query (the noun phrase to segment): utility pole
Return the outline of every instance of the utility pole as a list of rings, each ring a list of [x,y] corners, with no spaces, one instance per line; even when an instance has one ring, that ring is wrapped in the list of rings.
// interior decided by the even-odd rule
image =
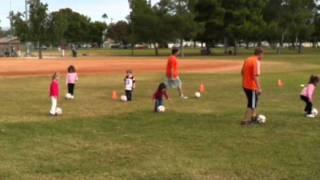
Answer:
[[[132,11],[131,14],[131,31],[132,35],[131,50],[131,55],[134,56],[134,51],[135,45],[134,40],[135,42],[134,38],[135,40],[134,36],[135,32],[134,31],[134,17],[135,1],[133,0],[128,0],[132,2],[130,3]]]
[[[28,27],[29,25],[29,0],[25,0],[25,20],[27,24]],[[30,46],[30,42],[26,42],[25,45],[26,50],[26,54],[24,55],[29,56],[31,55]]]
[[[10,28],[9,32],[10,32],[8,37],[8,41],[9,49],[8,48],[9,52],[9,56],[12,57],[12,52],[13,54],[12,50],[13,48],[11,46],[11,41],[13,36],[12,25],[13,27],[12,22],[12,18],[13,14],[12,7],[12,0],[10,0],[10,10],[8,20],[9,18],[10,24]]]

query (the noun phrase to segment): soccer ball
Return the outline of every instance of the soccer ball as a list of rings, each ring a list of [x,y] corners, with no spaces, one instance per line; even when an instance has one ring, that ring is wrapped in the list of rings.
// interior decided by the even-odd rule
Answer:
[[[312,113],[314,116],[318,116],[318,114],[319,114],[317,109],[315,108],[312,109]]]
[[[62,115],[63,113],[63,111],[59,106],[56,110],[56,114],[58,115]]]
[[[121,95],[120,100],[123,102],[127,102],[127,96],[123,95]]]
[[[196,98],[200,98],[201,97],[201,93],[200,92],[196,92],[195,95]]]
[[[266,121],[267,119],[265,115],[258,115],[257,120],[258,123],[262,124],[266,123]]]
[[[72,100],[70,99],[74,99],[74,96],[69,93],[68,92],[65,96],[65,99]]]
[[[158,106],[157,111],[163,113],[161,112],[165,112],[166,109],[165,106],[161,105],[163,106]]]

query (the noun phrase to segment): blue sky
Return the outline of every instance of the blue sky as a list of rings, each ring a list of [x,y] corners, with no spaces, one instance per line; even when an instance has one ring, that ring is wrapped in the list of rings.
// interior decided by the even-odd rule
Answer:
[[[41,0],[49,5],[49,11],[54,11],[59,9],[68,7],[80,13],[89,16],[93,20],[102,20],[101,16],[103,13],[107,13],[109,17],[116,21],[125,19],[129,13],[129,9],[128,0]],[[24,4],[25,0],[1,0],[0,13],[0,25],[3,29],[3,27],[9,27],[8,16],[10,9],[10,1],[11,3],[11,7],[13,11],[17,11],[24,12]],[[153,0],[154,3],[158,0]],[[109,22],[112,20],[110,19],[107,21]]]

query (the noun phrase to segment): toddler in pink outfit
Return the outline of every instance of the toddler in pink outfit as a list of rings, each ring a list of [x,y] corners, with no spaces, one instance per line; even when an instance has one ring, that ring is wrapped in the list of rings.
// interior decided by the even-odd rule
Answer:
[[[68,92],[67,97],[70,97],[67,99],[74,99],[74,91],[76,83],[79,79],[78,75],[76,71],[76,68],[72,65],[68,67],[68,71],[66,79],[66,83],[68,88]]]
[[[311,118],[315,118],[315,116],[312,112],[313,108],[313,104],[314,96],[317,86],[319,82],[319,77],[317,76],[312,75],[310,78],[309,82],[307,86],[303,88],[302,93],[301,91],[300,96],[301,100],[305,102],[306,104],[304,111],[305,111],[306,115],[306,117]]]

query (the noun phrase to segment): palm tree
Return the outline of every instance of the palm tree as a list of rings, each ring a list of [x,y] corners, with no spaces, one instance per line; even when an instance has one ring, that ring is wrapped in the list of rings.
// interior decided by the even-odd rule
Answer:
[[[108,18],[108,16],[105,12],[102,16],[103,19],[107,20]]]

